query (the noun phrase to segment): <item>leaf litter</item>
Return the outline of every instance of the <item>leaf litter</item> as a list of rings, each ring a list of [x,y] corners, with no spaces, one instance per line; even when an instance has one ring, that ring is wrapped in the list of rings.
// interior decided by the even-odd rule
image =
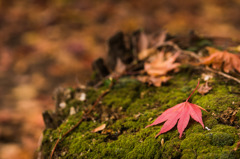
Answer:
[[[198,92],[202,95],[203,95],[209,92],[209,91],[213,88],[208,85],[208,81],[207,81],[199,87]]]
[[[227,51],[221,51],[214,48],[208,47],[206,48],[210,54],[208,57],[203,58],[203,61],[199,64],[209,65],[211,64],[214,69],[220,70],[222,68],[224,72],[228,73],[230,72],[234,72],[236,70],[239,74],[240,72],[240,56],[236,54],[231,53]]]
[[[171,77],[166,75],[168,74],[167,73],[171,71],[177,72],[179,70],[178,67],[180,65],[179,63],[175,63],[175,61],[180,54],[180,52],[176,52],[173,56],[172,54],[167,57],[166,57],[164,52],[162,51],[160,52],[154,56],[151,56],[148,61],[144,63],[144,71],[148,74],[145,76],[138,76],[137,79],[145,83],[153,84],[154,86],[159,87],[161,86],[163,82],[167,82]],[[169,52],[168,54],[170,54]]]

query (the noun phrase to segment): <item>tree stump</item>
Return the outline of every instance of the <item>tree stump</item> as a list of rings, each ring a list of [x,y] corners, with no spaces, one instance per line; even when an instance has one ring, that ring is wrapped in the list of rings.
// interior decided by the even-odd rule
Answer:
[[[105,63],[101,60],[94,63],[94,68],[98,73],[97,81],[91,82],[92,85],[102,80],[102,82],[97,89],[93,87],[69,89],[65,89],[59,92],[63,96],[56,102],[61,103],[65,103],[65,107],[57,107],[54,112],[44,113],[44,117],[47,127],[43,133],[43,138],[39,155],[42,158],[49,158],[57,140],[61,139],[53,153],[53,158],[163,158],[178,158],[187,159],[196,158],[200,159],[205,158],[240,158],[240,151],[237,147],[240,134],[240,87],[238,83],[218,75],[214,75],[210,82],[212,89],[206,94],[194,93],[189,102],[199,105],[209,112],[203,112],[203,121],[205,126],[204,130],[201,125],[192,119],[183,134],[183,138],[179,139],[179,134],[176,127],[170,131],[160,135],[156,139],[154,136],[160,131],[162,124],[152,127],[144,128],[150,124],[162,113],[167,109],[179,103],[185,101],[195,87],[202,73],[210,73],[196,67],[183,66],[177,74],[176,72],[169,81],[160,87],[149,86],[127,75],[120,77],[111,88],[107,94],[103,96],[94,109],[85,117],[86,113],[102,93],[109,88],[111,81],[106,77],[114,66],[117,58],[121,57],[127,64],[132,62],[134,57],[131,52],[131,48],[126,47],[123,41],[124,37],[123,33],[118,33],[109,41],[109,59],[113,59]],[[175,42],[184,49],[195,49],[197,43],[203,42],[203,38],[196,37],[191,34],[191,36],[183,37],[173,37]],[[72,128],[82,118],[81,123],[67,135],[62,138],[63,134]],[[211,45],[222,40],[211,38],[204,38],[206,44],[207,40],[211,41]],[[224,39],[228,45],[235,45],[236,42],[229,42],[229,40]],[[132,42],[127,46],[132,46]],[[118,50],[116,54],[112,53],[117,51]]]

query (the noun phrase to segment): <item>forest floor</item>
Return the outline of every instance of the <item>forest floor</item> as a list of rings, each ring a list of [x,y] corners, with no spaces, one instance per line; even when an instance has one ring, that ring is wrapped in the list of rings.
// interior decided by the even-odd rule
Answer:
[[[57,0],[45,1],[35,0],[31,2],[27,0],[17,1],[9,0],[11,1],[0,1],[0,158],[18,158],[25,159],[33,157],[38,146],[39,139],[44,128],[44,124],[42,118],[42,112],[47,109],[54,109],[54,103],[51,97],[54,91],[58,86],[67,87],[71,87],[78,86],[85,83],[91,77],[91,64],[93,60],[101,56],[106,56],[107,48],[106,46],[107,40],[119,30],[129,33],[137,29],[142,28],[148,32],[158,31],[159,29],[163,28],[173,33],[184,34],[192,29],[196,30],[205,35],[222,36],[240,39],[239,20],[239,8],[240,4],[238,0],[233,0],[225,2],[214,1],[187,0],[180,4],[174,1],[163,1],[155,0],[150,3],[144,0],[136,1],[131,0],[126,2],[122,1],[117,2],[109,0],[103,3],[97,0],[91,1],[55,1]]]

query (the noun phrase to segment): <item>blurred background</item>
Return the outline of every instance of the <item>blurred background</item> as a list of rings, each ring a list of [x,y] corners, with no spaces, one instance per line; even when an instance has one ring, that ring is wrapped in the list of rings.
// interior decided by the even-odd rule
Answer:
[[[39,145],[39,139],[44,126],[41,114],[44,110],[50,109],[54,109],[54,103],[52,96],[54,89],[59,86],[68,87],[73,87],[79,84],[84,84],[91,77],[91,64],[93,60],[101,56],[106,56],[107,50],[107,40],[119,30],[129,33],[137,29],[143,29],[147,32],[154,32],[160,29],[165,29],[173,34],[187,34],[191,29],[195,30],[202,35],[226,37],[231,37],[236,39],[240,39],[240,0],[234,0],[223,1],[219,0],[210,0],[206,1],[198,0],[185,0],[181,1],[171,0],[129,0],[127,1],[115,0],[23,0],[19,1],[11,0],[0,0],[0,159],[24,159],[33,158]]]

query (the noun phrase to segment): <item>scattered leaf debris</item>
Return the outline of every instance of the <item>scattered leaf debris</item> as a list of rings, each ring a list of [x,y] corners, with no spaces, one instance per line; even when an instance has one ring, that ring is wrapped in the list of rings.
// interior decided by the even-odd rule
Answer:
[[[198,92],[202,95],[204,95],[209,92],[212,88],[213,87],[208,86],[208,82],[206,82],[200,86],[198,90]]]
[[[96,128],[91,131],[92,132],[94,133],[99,132],[105,129],[106,128],[106,124],[104,124],[100,125],[100,126]]]
[[[210,55],[207,57],[205,57],[201,63],[201,64],[208,65],[212,64],[213,69],[221,70],[222,67],[223,69],[223,71],[227,73],[236,71],[240,73],[240,56],[236,54],[231,53],[227,51],[221,51],[214,48],[209,47],[205,48],[208,50]]]

